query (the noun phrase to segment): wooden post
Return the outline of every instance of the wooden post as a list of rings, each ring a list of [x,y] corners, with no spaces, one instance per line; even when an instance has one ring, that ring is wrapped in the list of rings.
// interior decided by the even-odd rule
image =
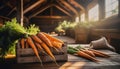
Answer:
[[[81,22],[81,13],[79,13],[79,22]]]
[[[23,0],[17,0],[17,20],[23,27]]]
[[[101,20],[105,18],[105,0],[98,0],[99,8],[99,20]]]
[[[85,11],[85,21],[88,21],[88,8],[86,6]]]
[[[120,0],[118,0],[118,16],[120,19]]]

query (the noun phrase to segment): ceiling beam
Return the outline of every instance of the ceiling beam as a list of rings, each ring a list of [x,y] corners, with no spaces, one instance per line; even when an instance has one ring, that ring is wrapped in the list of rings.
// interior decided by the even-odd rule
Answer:
[[[36,12],[29,16],[29,20],[30,19],[35,16],[39,14],[48,8],[52,6],[53,6],[53,4],[49,4],[45,6],[40,9],[38,9],[40,10]]]
[[[59,6],[54,4],[49,4],[45,6],[40,9],[38,9],[40,10],[36,12],[29,16],[29,20],[30,19],[35,16],[39,14],[50,7],[54,6],[60,10],[64,13],[71,17],[73,16],[65,10],[63,9]]]
[[[29,7],[25,9],[23,13],[25,14],[26,13],[34,8],[42,3],[46,1],[47,0],[39,0],[33,4]]]
[[[2,16],[0,16],[0,18],[2,18],[8,20],[12,20],[10,18]]]
[[[84,7],[78,3],[74,0],[67,0],[76,7],[80,8],[82,11],[85,11]]]
[[[74,8],[68,3],[64,0],[59,0],[59,1],[69,8],[74,14],[75,12],[75,15],[78,15],[78,13],[76,9]]]
[[[73,16],[65,10],[63,9],[59,6],[54,4],[53,6],[54,6],[60,10],[64,13],[71,17]]]
[[[33,9],[33,8],[46,1],[47,0],[40,0],[38,1],[23,11],[23,15],[24,14]],[[16,7],[14,7],[8,14],[7,16],[9,16],[12,12],[16,10]]]
[[[15,6],[7,15],[8,17],[13,11],[17,10]]]
[[[46,18],[57,19],[61,19],[70,18],[67,16],[36,16],[33,18]]]
[[[68,11],[72,11],[69,9],[61,3],[60,4],[59,0],[56,0],[57,3],[66,10]]]

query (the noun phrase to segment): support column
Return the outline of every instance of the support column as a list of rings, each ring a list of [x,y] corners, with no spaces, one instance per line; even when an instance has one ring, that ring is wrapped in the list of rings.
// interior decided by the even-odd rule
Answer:
[[[98,0],[99,8],[99,20],[101,20],[105,18],[105,0]]]
[[[120,0],[118,0],[118,16],[120,19]]]
[[[79,22],[81,22],[81,12],[79,12]]]
[[[89,11],[87,7],[85,9],[85,21],[86,21],[90,20],[88,18],[88,11]]]
[[[18,23],[20,23],[23,27],[23,0],[17,0],[17,19]]]

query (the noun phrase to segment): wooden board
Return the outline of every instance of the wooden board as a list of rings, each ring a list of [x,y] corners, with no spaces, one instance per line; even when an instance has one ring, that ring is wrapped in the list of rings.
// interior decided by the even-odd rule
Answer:
[[[60,65],[58,66],[53,62],[48,62],[43,64],[43,66],[40,65],[40,63],[32,63],[34,62],[30,63],[24,63],[26,64],[20,63],[10,63],[9,61],[5,62],[8,64],[4,64],[0,65],[0,69],[120,69],[120,54],[118,54],[114,52],[107,50],[100,50],[103,52],[107,53],[111,55],[111,57],[107,59],[106,58],[102,58],[98,57],[96,58],[102,61],[98,63],[97,63],[84,59],[85,58],[75,56],[68,54],[68,61],[66,62],[56,62]]]
[[[31,48],[21,49],[19,44],[18,42],[17,51],[17,55],[16,53],[17,57],[17,62],[20,63],[30,63],[39,62],[39,61]],[[61,51],[57,52],[55,49],[51,48],[50,49],[55,57],[56,59],[56,61],[67,61],[68,57],[67,56],[67,44],[66,42],[62,48],[63,51]],[[53,62],[53,60],[47,55],[45,53],[39,52],[40,57],[43,63],[44,62]]]

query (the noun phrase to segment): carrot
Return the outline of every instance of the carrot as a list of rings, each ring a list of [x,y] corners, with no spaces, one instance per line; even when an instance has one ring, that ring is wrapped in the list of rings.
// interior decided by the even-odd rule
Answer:
[[[26,40],[25,42],[25,48],[28,48],[29,46]]]
[[[44,50],[51,58],[56,64],[57,65],[59,66],[56,61],[55,57],[54,56],[47,45],[46,45],[43,41],[41,45]]]
[[[63,52],[62,47],[62,43],[58,43],[58,42],[53,41],[51,42],[52,44],[54,49],[58,52],[59,52],[59,50]]]
[[[56,42],[57,41],[52,41],[53,48],[54,47],[55,47],[59,49],[63,48],[62,47],[62,43]]]
[[[61,40],[51,36],[44,32],[42,32],[47,38],[53,41],[56,41],[61,43],[63,44],[65,43]]]
[[[20,42],[22,50],[23,49],[25,48],[25,39],[23,38],[21,38]]]
[[[41,60],[38,52],[35,46],[35,44],[34,44],[32,39],[30,38],[32,37],[27,37],[27,42],[29,45],[33,50],[37,57],[41,63],[42,66],[42,60]]]
[[[31,38],[36,42],[40,43],[41,45],[42,42],[39,37],[35,35],[31,35]]]
[[[91,51],[97,56],[98,56],[106,58],[110,57],[110,55],[108,55],[100,51],[91,49],[89,50]]]
[[[45,52],[54,60],[55,60],[55,57],[54,56],[47,45],[43,42],[41,45]]]
[[[43,33],[39,32],[37,35],[42,41],[46,43],[49,47],[53,47],[52,43],[50,41]]]
[[[43,50],[43,49],[39,43],[35,42],[33,43],[37,46],[35,47],[38,47],[38,49]]]
[[[34,42],[37,48],[42,52],[46,54],[40,44],[36,42]]]
[[[99,62],[100,61],[95,58],[87,54],[82,51],[78,51],[77,54],[77,55],[87,59],[91,60],[95,62]]]
[[[92,51],[88,50],[82,50],[82,49],[80,50],[87,54],[93,57],[95,57],[95,55]]]

